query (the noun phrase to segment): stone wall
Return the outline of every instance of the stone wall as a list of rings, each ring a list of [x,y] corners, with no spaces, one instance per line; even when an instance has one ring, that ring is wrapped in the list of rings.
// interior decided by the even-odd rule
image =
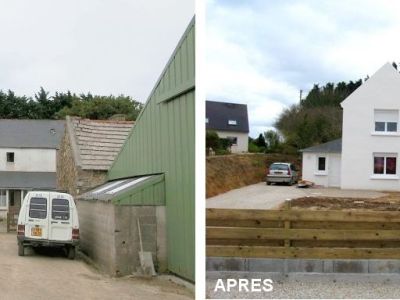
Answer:
[[[139,218],[143,244],[143,250],[152,252],[153,256],[153,261],[157,272],[163,273],[167,270],[166,236],[165,227],[166,229],[165,206],[115,206],[109,202],[80,200],[78,203],[78,211],[80,220],[81,242],[81,248],[98,266],[102,270],[113,276],[122,276],[131,274],[136,272],[140,264],[139,256],[140,246],[137,221]]]
[[[76,164],[70,138],[68,132],[66,131],[63,137],[60,148],[57,154],[57,188],[68,192],[74,197],[87,191],[94,187],[100,185],[106,181],[107,171],[103,170],[82,170],[82,168]]]
[[[75,162],[73,155],[73,151],[71,145],[71,144],[67,130],[66,132],[65,130],[60,147],[57,154],[57,188],[61,190],[65,190],[66,191],[73,196],[77,196],[77,188],[76,184],[77,180],[77,174]]]
[[[107,171],[101,170],[82,170],[79,166],[77,169],[77,177],[76,188],[77,194],[81,194],[93,188],[102,184],[107,181]]]

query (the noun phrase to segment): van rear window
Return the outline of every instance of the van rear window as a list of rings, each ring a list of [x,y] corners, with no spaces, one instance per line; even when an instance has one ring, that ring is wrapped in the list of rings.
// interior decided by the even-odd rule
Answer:
[[[59,220],[69,220],[69,201],[66,199],[53,199],[52,202],[52,219]]]
[[[29,217],[34,218],[41,219],[45,219],[47,216],[47,199],[45,198],[31,198],[30,200],[29,213]]]

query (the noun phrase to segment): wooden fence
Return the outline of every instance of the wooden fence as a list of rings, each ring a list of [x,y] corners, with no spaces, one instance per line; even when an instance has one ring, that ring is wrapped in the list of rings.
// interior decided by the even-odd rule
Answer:
[[[281,210],[222,209],[207,209],[206,215],[207,219],[206,224],[207,256],[223,257],[293,258],[338,259],[400,259],[400,212],[390,211],[316,211],[291,209],[287,206]]]

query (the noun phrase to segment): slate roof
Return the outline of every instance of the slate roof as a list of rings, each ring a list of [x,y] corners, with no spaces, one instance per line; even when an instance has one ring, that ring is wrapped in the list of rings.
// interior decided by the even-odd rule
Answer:
[[[129,121],[101,120],[95,120],[83,119],[76,117],[67,117],[67,128],[70,138],[76,163],[83,169],[90,170],[108,170],[119,152],[130,132],[135,122]]]
[[[314,146],[300,150],[302,152],[312,152],[317,153],[315,152],[328,153],[341,153],[342,151],[342,140],[341,138],[326,143]]]
[[[0,119],[0,148],[37,148],[58,149],[64,132],[65,121],[55,120],[33,120],[11,119]]]
[[[29,189],[35,188],[38,189],[54,189],[57,187],[56,180],[56,172],[28,172],[6,171],[2,171],[0,174],[0,188],[6,188]]]
[[[208,123],[206,123],[206,129],[219,130],[224,131],[239,132],[248,133],[249,131],[248,115],[247,110],[247,105],[243,104],[230,103],[213,101],[206,101],[206,118],[208,119]],[[237,123],[237,125],[229,125],[228,120],[235,120]]]

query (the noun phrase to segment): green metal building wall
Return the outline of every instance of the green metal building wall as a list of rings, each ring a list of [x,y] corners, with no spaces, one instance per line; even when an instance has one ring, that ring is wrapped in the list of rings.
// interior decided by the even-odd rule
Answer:
[[[167,220],[168,267],[170,271],[194,282],[195,274],[195,136],[195,24],[194,19],[189,25],[151,93],[130,135],[114,163],[108,174],[109,179],[114,179],[132,176],[161,173],[165,174],[165,189]]]

